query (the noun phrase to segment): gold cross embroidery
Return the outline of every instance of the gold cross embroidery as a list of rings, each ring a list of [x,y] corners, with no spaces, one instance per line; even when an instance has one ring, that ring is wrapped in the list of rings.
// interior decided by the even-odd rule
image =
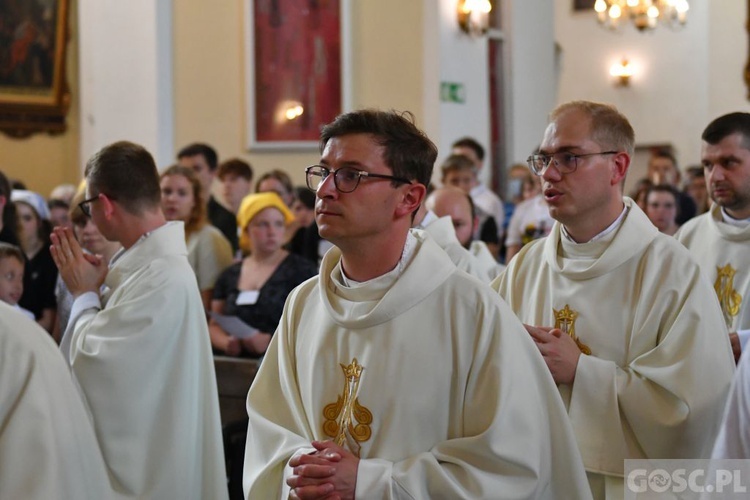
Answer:
[[[733,282],[736,271],[729,263],[723,267],[717,266],[717,277],[714,286],[716,292],[721,306],[722,311],[727,327],[731,329],[734,317],[738,315],[742,298],[741,296],[734,288]]]
[[[554,328],[558,328],[571,337],[576,343],[583,354],[590,355],[592,350],[585,344],[579,340],[575,333],[575,323],[578,313],[571,309],[567,304],[560,311],[553,309],[555,320]]]
[[[369,440],[372,431],[370,425],[373,420],[372,412],[360,404],[357,397],[360,380],[364,367],[359,364],[355,357],[350,365],[340,364],[345,376],[345,387],[342,395],[338,396],[336,403],[327,404],[323,410],[324,421],[323,430],[326,435],[334,439],[335,443],[341,446],[345,446],[353,453],[359,456],[361,446],[358,443]]]

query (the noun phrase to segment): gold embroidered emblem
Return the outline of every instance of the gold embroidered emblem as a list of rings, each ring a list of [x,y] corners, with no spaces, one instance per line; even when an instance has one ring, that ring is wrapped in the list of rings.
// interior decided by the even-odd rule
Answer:
[[[735,290],[733,282],[736,271],[729,263],[723,267],[717,266],[717,277],[714,286],[716,292],[721,306],[722,311],[727,327],[731,329],[733,318],[738,315],[742,298],[740,294]]]
[[[578,313],[572,309],[566,304],[564,308],[558,311],[553,308],[553,312],[555,317],[555,323],[554,327],[559,329],[570,336],[576,343],[583,354],[590,355],[592,350],[585,344],[578,339],[575,333],[575,323]]]
[[[323,430],[326,435],[334,439],[335,443],[341,446],[347,446],[351,452],[359,456],[360,448],[359,442],[367,441],[371,436],[371,424],[373,420],[372,412],[360,404],[357,397],[361,375],[364,367],[359,364],[355,357],[351,364],[347,366],[340,364],[345,376],[345,387],[342,395],[338,396],[336,403],[327,404],[322,411],[325,419]]]

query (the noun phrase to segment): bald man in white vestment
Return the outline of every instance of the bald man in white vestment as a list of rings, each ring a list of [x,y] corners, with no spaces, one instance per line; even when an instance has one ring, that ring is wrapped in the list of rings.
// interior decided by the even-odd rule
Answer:
[[[660,234],[634,202],[622,196],[621,186],[633,155],[634,133],[626,118],[612,106],[576,100],[553,111],[538,154],[529,157],[529,168],[543,179],[543,193],[556,222],[549,237],[525,245],[493,285],[527,327],[557,384],[570,417],[595,498],[623,498],[624,459],[663,458],[708,458],[733,374],[731,351],[719,305],[712,288],[686,250],[671,237]]]
[[[320,165],[307,167],[307,184],[317,192],[316,219],[321,235],[336,245],[323,258],[320,275],[297,287],[288,299],[281,322],[247,398],[249,422],[243,487],[247,498],[344,498],[550,498],[590,498],[588,486],[561,400],[535,346],[513,314],[489,287],[457,268],[427,233],[410,230],[413,216],[423,199],[437,152],[435,146],[413,123],[409,114],[364,110],[341,115],[322,130]]]
[[[454,220],[449,216],[439,216],[428,207],[428,202],[423,202],[420,207],[414,219],[413,227],[426,232],[448,256],[456,267],[488,284],[491,279],[487,271],[467,249],[463,247],[459,241]],[[468,200],[468,195],[456,188],[451,188],[461,196]],[[470,215],[467,223],[472,224]],[[472,231],[471,224],[467,230]]]
[[[53,499],[113,499],[105,465],[89,418],[71,379],[69,370],[53,340],[37,323],[0,301],[0,499],[42,500]]]
[[[114,489],[129,499],[222,499],[228,496],[215,374],[206,321],[194,273],[188,264],[183,223],[167,223],[161,211],[158,173],[152,156],[139,145],[122,141],[103,148],[88,161],[86,168],[86,200],[79,205],[107,240],[120,242],[123,249],[112,257],[108,267],[101,257],[84,254],[69,229],[56,229],[52,236],[52,255],[67,286],[75,298],[61,346],[92,418]],[[99,296],[100,285],[105,284],[108,290]]]
[[[737,360],[750,338],[750,113],[737,112],[724,115],[711,122],[702,134],[702,159],[708,193],[714,203],[708,212],[685,223],[674,236],[686,246],[713,284],[730,334],[733,351]]]
[[[475,213],[472,198],[461,189],[450,186],[436,189],[428,196],[424,204],[427,210],[437,216],[441,221],[447,218],[452,223],[449,227],[444,221],[440,225],[434,224],[426,230],[439,242],[438,236],[440,231],[447,231],[448,228],[452,229],[461,248],[465,251],[455,249],[451,252],[458,254],[462,260],[454,258],[446,245],[441,245],[447,252],[459,269],[464,269],[460,263],[463,259],[471,262],[471,268],[466,270],[483,281],[491,281],[505,268],[495,260],[486,244],[480,240],[472,241],[479,220]]]

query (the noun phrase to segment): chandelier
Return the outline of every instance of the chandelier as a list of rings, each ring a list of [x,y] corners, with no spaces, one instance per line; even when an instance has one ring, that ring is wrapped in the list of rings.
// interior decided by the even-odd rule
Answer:
[[[659,22],[674,28],[679,27],[685,24],[689,5],[687,0],[596,0],[594,7],[597,14],[599,23],[608,28],[615,29],[623,22],[629,19],[639,31],[653,30]]]

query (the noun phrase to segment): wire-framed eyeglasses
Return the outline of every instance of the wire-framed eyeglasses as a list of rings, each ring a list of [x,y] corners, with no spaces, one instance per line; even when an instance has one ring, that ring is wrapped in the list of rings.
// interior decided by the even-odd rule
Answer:
[[[568,152],[560,152],[552,154],[538,154],[532,155],[527,158],[527,163],[531,171],[537,176],[541,176],[547,167],[553,162],[555,166],[561,174],[573,173],[578,168],[578,159],[599,155],[606,155],[617,154],[619,151],[605,151],[592,153],[576,154]]]
[[[86,217],[91,217],[91,208],[90,204],[94,202],[99,200],[99,195],[98,195],[82,201],[78,204],[78,208],[83,212]]]
[[[351,193],[357,188],[362,178],[368,178],[387,179],[393,182],[411,184],[410,180],[404,178],[387,175],[371,173],[357,169],[353,167],[342,167],[334,171],[323,165],[313,165],[305,168],[306,176],[306,183],[308,188],[313,191],[317,191],[324,180],[331,174],[333,174],[334,185],[339,192],[346,193]]]

